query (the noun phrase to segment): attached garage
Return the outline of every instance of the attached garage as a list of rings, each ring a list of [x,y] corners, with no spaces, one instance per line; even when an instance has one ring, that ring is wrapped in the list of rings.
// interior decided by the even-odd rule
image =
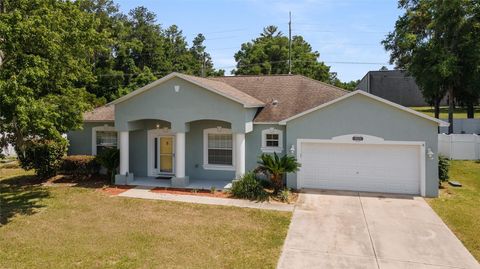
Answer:
[[[303,165],[297,175],[298,179],[297,186],[301,188],[310,188],[357,191],[395,193],[403,194],[424,195],[425,167],[424,142],[385,141],[380,138],[362,135],[345,135],[328,140],[316,139],[298,139],[297,144],[299,161]]]
[[[438,195],[438,126],[446,126],[446,123],[362,91],[355,91],[329,102],[305,111],[280,122],[286,126],[286,147],[295,154],[301,165],[299,172],[287,174],[287,186],[298,189],[313,189],[342,190],[415,195],[434,197]]]

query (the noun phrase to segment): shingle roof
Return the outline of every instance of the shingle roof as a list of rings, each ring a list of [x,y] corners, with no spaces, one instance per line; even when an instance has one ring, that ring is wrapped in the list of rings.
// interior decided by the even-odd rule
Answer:
[[[242,76],[214,77],[210,79],[224,82],[268,104],[255,116],[255,122],[277,122],[295,115],[312,108],[328,102],[347,94],[349,93],[344,90],[322,82],[299,75],[272,75],[268,76]],[[278,101],[276,105],[272,103],[274,100]]]
[[[243,103],[247,106],[256,107],[265,106],[260,108],[254,120],[256,122],[278,122],[310,109],[338,98],[349,93],[347,91],[322,82],[299,75],[270,75],[248,76],[239,76],[217,77],[203,78],[187,75],[179,74],[200,85],[208,87]],[[101,121],[114,120],[114,105],[100,107],[83,115],[86,121]]]
[[[183,76],[188,78],[202,85],[209,87],[234,99],[239,101],[248,107],[260,107],[265,105],[265,103],[250,95],[240,90],[235,88],[228,84],[221,81],[211,79],[182,74]]]
[[[102,106],[97,108],[92,111],[84,113],[83,117],[85,122],[86,121],[91,121],[89,122],[96,121],[114,121],[115,116],[114,115],[114,106]]]

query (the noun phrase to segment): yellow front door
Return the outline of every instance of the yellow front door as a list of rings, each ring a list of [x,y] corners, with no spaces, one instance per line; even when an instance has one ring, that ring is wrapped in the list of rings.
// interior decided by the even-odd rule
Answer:
[[[160,153],[160,173],[173,173],[173,137],[171,136],[164,136],[160,137],[159,149]]]

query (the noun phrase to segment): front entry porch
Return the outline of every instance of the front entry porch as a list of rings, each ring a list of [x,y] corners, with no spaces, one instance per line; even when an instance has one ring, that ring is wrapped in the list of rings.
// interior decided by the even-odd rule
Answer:
[[[231,188],[232,180],[209,180],[193,179],[189,179],[188,185],[181,187],[187,189],[206,190],[210,190],[213,186],[217,190],[223,190]],[[175,180],[174,178],[170,179],[158,179],[155,177],[135,177],[133,181],[126,183],[129,185],[141,186],[156,187],[163,187],[167,188],[176,187],[180,187],[172,184],[172,179]]]
[[[129,131],[119,131],[120,166],[119,173],[116,177],[116,184],[198,189],[209,189],[213,186],[217,189],[225,189],[233,179],[242,176],[245,172],[245,132],[236,131],[231,123],[218,120],[200,120],[188,122],[183,128],[176,126],[170,122],[157,119],[146,119],[128,123]]]

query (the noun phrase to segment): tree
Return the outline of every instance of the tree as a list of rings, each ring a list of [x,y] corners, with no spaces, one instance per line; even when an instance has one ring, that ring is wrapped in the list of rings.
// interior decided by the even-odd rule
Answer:
[[[261,74],[288,74],[289,70],[288,65],[288,42],[288,38],[283,35],[276,26],[266,26],[260,36],[250,42],[243,43],[240,50],[234,56],[237,64],[232,73],[236,75]],[[318,61],[320,55],[317,51],[313,51],[311,45],[304,40],[302,36],[293,36],[291,53],[292,55],[292,73],[304,75],[311,78],[330,83],[332,75],[330,72],[330,67],[326,66],[323,62]]]
[[[82,123],[82,113],[91,107],[94,97],[85,91],[84,84],[94,80],[92,65],[96,49],[102,46],[105,39],[103,33],[97,31],[98,20],[93,16],[82,11],[77,4],[69,1],[17,0],[3,0],[5,13],[0,14],[0,50],[4,55],[3,63],[0,67],[0,133],[7,138],[4,142],[12,143],[19,155],[24,156],[28,146],[33,141],[63,141],[62,134],[80,127]]]
[[[206,47],[203,43],[206,38],[200,34],[194,39],[192,47],[189,48],[185,37],[180,29],[175,24],[165,29],[158,24],[155,14],[142,6],[132,9],[126,15],[119,12],[118,7],[110,0],[79,0],[82,9],[96,17],[100,22],[96,30],[105,32],[108,36],[108,45],[95,52],[94,69],[94,80],[86,85],[88,91],[105,101],[110,101],[145,85],[160,77],[175,71],[190,74],[201,75],[203,67],[206,76],[215,75],[223,75],[223,70],[215,70],[210,56],[206,51]],[[202,61],[205,57],[205,67]]]
[[[435,103],[437,117],[439,103],[446,93],[449,98],[449,133],[453,132],[453,111],[455,98],[471,84],[474,77],[478,75],[478,61],[464,56],[470,53],[472,49],[480,47],[479,37],[480,31],[479,24],[478,5],[475,1],[465,0],[399,0],[399,8],[405,9],[405,13],[397,20],[394,31],[388,34],[386,38],[382,43],[391,53],[390,61],[396,64],[397,68],[404,68],[415,78],[426,100]],[[478,93],[478,87],[471,86],[472,92]],[[464,70],[474,70],[468,73]]]
[[[204,45],[205,37],[204,35],[200,33],[193,39],[192,46],[190,49],[190,53],[192,54],[193,60],[192,67],[193,65],[193,74],[197,76],[203,76],[201,77],[212,76],[223,76],[225,71],[221,69],[219,70],[214,70],[213,63],[210,54],[206,50],[206,46]]]

